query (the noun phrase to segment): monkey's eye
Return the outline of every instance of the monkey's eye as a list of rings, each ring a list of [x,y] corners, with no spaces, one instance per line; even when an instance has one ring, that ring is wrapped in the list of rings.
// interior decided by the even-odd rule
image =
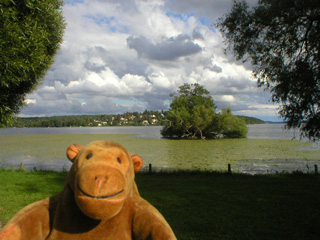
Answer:
[[[120,163],[121,165],[122,161],[118,156],[117,160],[119,164]]]
[[[93,155],[94,154],[90,153],[86,156],[86,159],[90,159]]]

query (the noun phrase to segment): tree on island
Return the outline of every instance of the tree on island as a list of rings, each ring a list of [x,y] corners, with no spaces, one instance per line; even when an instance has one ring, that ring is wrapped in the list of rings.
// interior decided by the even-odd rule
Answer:
[[[218,125],[218,129],[221,134],[228,138],[245,138],[247,134],[248,130],[245,120],[241,119],[238,117],[232,115],[232,112],[230,108],[226,108],[228,109],[222,109],[221,113],[219,114],[218,115],[218,122],[217,120]]]
[[[254,68],[253,73],[257,80],[259,87],[264,86],[272,92],[272,101],[280,104],[280,108],[279,113],[287,123],[287,128],[301,128],[302,135],[315,140],[320,138],[320,51],[320,0],[283,0],[279,1],[271,0],[259,0],[257,7],[250,8],[245,0],[235,0],[230,12],[218,20],[217,26],[220,30],[228,45],[227,50],[232,50],[238,60],[250,61]]]
[[[173,94],[169,95],[173,98],[167,117],[167,122],[161,131],[162,137],[173,137],[195,139],[216,138],[222,136],[236,138],[246,137],[247,129],[245,121],[238,118],[231,114],[231,109],[225,110],[218,114],[216,112],[216,106],[214,103],[213,98],[209,95],[209,91],[199,84],[195,83],[196,84],[185,84],[179,87],[177,94]]]
[[[63,2],[62,0],[49,0],[33,1],[11,0],[5,0],[0,3],[1,14],[0,15],[0,48],[1,52],[0,63],[0,127],[4,127],[11,123],[14,117],[25,103],[25,96],[36,88],[53,62],[53,59],[61,43],[65,25],[61,9]]]

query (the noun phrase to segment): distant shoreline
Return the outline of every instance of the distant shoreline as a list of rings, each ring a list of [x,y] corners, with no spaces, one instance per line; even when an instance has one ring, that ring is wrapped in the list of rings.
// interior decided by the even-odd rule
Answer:
[[[102,126],[100,127],[109,126],[164,126],[167,121],[167,117],[168,111],[146,111],[142,113],[134,112],[128,112],[123,114],[111,115],[78,115],[62,116],[40,117],[18,117],[11,127],[87,127]],[[248,124],[263,124],[266,122],[255,117],[241,116],[238,115],[236,116],[242,119]]]

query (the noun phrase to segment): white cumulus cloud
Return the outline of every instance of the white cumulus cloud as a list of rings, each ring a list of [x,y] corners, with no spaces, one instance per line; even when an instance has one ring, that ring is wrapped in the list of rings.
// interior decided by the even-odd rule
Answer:
[[[269,102],[270,94],[257,88],[256,81],[252,79],[250,66],[235,61],[232,56],[224,55],[222,38],[219,32],[213,28],[214,21],[228,11],[232,5],[232,0],[192,0],[188,1],[180,0],[152,0],[148,1],[134,0],[66,0],[63,10],[67,26],[64,36],[64,40],[52,66],[43,80],[43,84],[34,92],[28,95],[26,101],[27,107],[21,111],[23,116],[86,114],[105,114],[122,113],[126,111],[161,110],[166,110],[170,101],[169,93],[174,93],[183,83],[199,83],[209,90],[218,108],[231,107],[235,113],[266,117],[274,117],[277,110]],[[253,4],[257,1],[253,0],[249,4]]]

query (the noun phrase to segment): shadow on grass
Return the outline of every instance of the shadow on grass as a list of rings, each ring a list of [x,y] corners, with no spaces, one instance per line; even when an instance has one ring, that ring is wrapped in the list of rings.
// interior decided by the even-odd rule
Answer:
[[[158,208],[169,222],[179,239],[311,239],[318,239],[320,232],[318,224],[320,220],[320,210],[319,206],[320,194],[316,189],[320,189],[320,180],[319,176],[298,173],[293,174],[261,175],[227,174],[219,172],[183,171],[178,171],[173,173],[137,174],[136,181],[141,194],[145,198]]]

